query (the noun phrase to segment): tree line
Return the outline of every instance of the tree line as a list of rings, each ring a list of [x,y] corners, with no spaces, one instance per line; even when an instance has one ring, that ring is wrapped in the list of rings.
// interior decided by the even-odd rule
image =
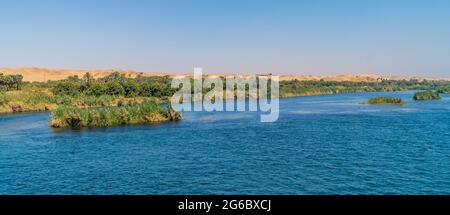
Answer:
[[[14,89],[17,90],[21,90],[22,86],[23,76],[21,75],[8,75],[0,74],[0,90],[4,90],[9,91]]]
[[[413,79],[411,80],[381,80],[377,82],[362,82],[340,81],[327,81],[323,80],[315,81],[297,81],[299,80],[283,81],[280,82],[280,89],[281,95],[298,95],[321,94],[347,93],[352,92],[382,92],[393,91],[416,90],[438,90],[445,91],[445,89],[450,89],[450,81],[426,81],[428,80],[421,81]]]
[[[67,79],[58,81],[51,81],[44,83],[25,83],[28,85],[42,87],[51,89],[54,95],[60,95],[75,96],[82,95],[95,96],[110,95],[114,96],[135,97],[139,96],[148,97],[167,97],[173,95],[177,89],[172,89],[171,84],[172,78],[168,76],[158,76],[146,77],[139,75],[134,78],[127,77],[123,74],[116,72],[105,77],[96,79],[89,73],[84,74],[81,78],[77,76],[72,76]],[[327,81],[323,80],[313,81],[302,81],[296,80],[284,81],[280,81],[280,95],[283,97],[308,95],[357,92],[377,92],[392,91],[415,90],[437,90],[442,93],[450,92],[450,81],[424,81],[412,79],[413,80],[380,80],[376,82]],[[6,91],[13,90],[20,90],[24,84],[22,75],[6,75],[0,74],[0,90]],[[204,88],[203,93],[209,92],[211,88]],[[248,83],[244,86],[248,91]]]
[[[129,78],[122,74],[116,72],[102,78],[94,79],[90,73],[86,73],[82,78],[75,76],[69,77],[68,79],[51,83],[52,92],[56,95],[70,95],[68,96],[85,95],[96,96],[107,95],[131,97],[141,96],[146,97],[162,97],[171,96],[175,91],[170,86],[171,80],[168,76],[156,77],[147,77],[139,76],[135,78]]]

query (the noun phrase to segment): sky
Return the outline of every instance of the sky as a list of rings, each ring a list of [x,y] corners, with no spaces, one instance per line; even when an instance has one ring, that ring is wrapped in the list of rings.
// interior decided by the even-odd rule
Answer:
[[[0,67],[23,67],[27,66],[74,69],[129,69],[139,71],[189,73],[196,67],[202,67],[205,73],[256,73],[326,75],[360,73],[370,73],[386,75],[413,75],[450,77],[450,0],[291,0],[122,0],[0,0]]]

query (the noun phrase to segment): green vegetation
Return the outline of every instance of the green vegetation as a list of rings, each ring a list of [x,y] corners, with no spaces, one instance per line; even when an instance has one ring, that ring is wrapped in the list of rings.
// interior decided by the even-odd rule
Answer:
[[[51,126],[58,128],[107,127],[120,125],[133,124],[153,123],[169,121],[176,121],[181,119],[181,115],[167,105],[168,98],[176,91],[170,87],[171,79],[167,77],[146,77],[128,78],[121,74],[115,73],[103,78],[95,79],[88,73],[80,79],[76,75],[65,80],[42,83],[22,83],[22,76],[0,76],[0,114],[23,112],[52,111],[52,116]]]
[[[23,77],[19,75],[0,75],[0,114],[41,111],[54,111],[51,126],[65,128],[90,127],[104,127],[127,124],[147,123],[176,120],[182,117],[166,106],[170,97],[177,89],[171,89],[171,78],[167,76],[142,77],[131,78],[119,73],[113,73],[106,77],[95,79],[87,72],[82,78],[75,76],[59,81],[49,81],[44,83],[36,82],[31,83],[22,81]],[[308,96],[314,95],[360,92],[379,92],[413,90],[427,90],[427,94],[418,94],[417,98],[426,98],[431,90],[437,91],[441,93],[450,92],[450,81],[429,81],[407,80],[400,81],[382,80],[374,82],[326,81],[303,81],[293,80],[291,81],[280,81],[280,97]],[[402,104],[403,102],[394,99],[378,99],[370,102],[380,104]],[[212,89],[203,89],[203,94],[208,92]],[[431,98],[436,98],[434,91]],[[247,90],[246,95],[250,97]]]
[[[168,76],[160,77],[146,77],[128,78],[119,73],[113,73],[105,78],[93,79],[89,73],[86,73],[82,79],[74,76],[62,81],[56,81],[47,83],[51,86],[52,91],[54,95],[59,95],[74,96],[78,95],[97,96],[109,95],[114,96],[122,96],[130,98],[133,97],[166,97],[171,96],[175,91],[170,87],[171,80]]]
[[[123,96],[116,96],[104,95],[98,96],[76,95],[72,96],[66,95],[53,95],[48,89],[32,88],[29,88],[18,91],[9,91],[0,93],[0,114],[27,112],[52,111],[59,106],[70,106],[83,108],[94,107],[101,107],[118,106],[122,104],[139,103],[143,101],[144,97],[127,98]]]
[[[374,97],[376,98],[371,98],[367,103],[367,104],[382,105],[402,105],[407,104],[401,98],[387,97]]]
[[[447,88],[450,89],[450,81],[434,81],[404,80],[400,81],[386,80],[381,80],[378,82],[361,82],[339,81],[326,81],[322,80],[318,81],[298,81],[295,80],[291,81],[280,81],[280,96],[283,97],[306,96],[326,94],[348,93],[361,92],[386,92],[412,90],[434,90]]]
[[[438,88],[437,93],[444,94],[449,94],[450,92],[450,87],[444,87],[439,89]]]
[[[170,88],[171,79],[167,76],[163,77],[146,77],[128,78],[121,74],[117,73],[113,73],[106,77],[98,79],[93,79],[89,73],[86,73],[82,79],[75,76],[59,81],[51,81],[44,83],[22,83],[22,75],[0,75],[0,114],[23,112],[50,111],[62,105],[85,108],[90,107],[108,107],[131,102],[141,103],[144,98],[155,97],[165,100],[176,91]]]
[[[138,124],[157,123],[169,121],[176,121],[181,120],[181,115],[173,110],[170,106],[161,104],[156,99],[147,99],[139,104],[136,103],[113,107],[91,108],[80,108],[68,106],[59,106],[53,113],[53,117],[50,123],[52,127],[59,128],[68,128],[77,129],[86,127],[89,128],[108,127],[122,125]]]
[[[438,92],[434,92],[434,91],[429,90],[427,91],[423,91],[415,93],[414,98],[416,100],[438,100],[442,98]]]
[[[23,75],[6,75],[0,74],[0,91],[5,90],[3,91],[8,91],[12,89],[20,90],[22,86]]]
[[[30,112],[39,111],[47,111],[52,109],[56,106],[54,103],[54,98],[51,96],[43,92],[28,90],[23,90],[19,91],[12,91],[4,92],[0,93],[0,114],[3,113]]]

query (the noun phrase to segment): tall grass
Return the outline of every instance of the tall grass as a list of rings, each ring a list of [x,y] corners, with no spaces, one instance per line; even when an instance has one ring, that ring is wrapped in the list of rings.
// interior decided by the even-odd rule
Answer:
[[[28,90],[23,90],[21,91],[10,91],[0,94],[0,113],[5,113],[26,112],[45,111],[50,110],[56,107],[54,103],[54,98],[50,95],[44,92],[39,92]]]
[[[438,92],[434,92],[434,91],[429,90],[427,91],[416,92],[413,98],[416,100],[438,100],[442,99],[442,98]]]
[[[368,104],[383,105],[390,105],[388,104],[397,105],[403,105],[407,103],[400,98],[388,97],[376,97],[374,98],[369,99]]]
[[[52,114],[51,126],[57,128],[70,128],[77,129],[86,127],[88,128],[109,127],[121,125],[139,124],[154,123],[168,121],[176,121],[181,119],[181,115],[168,106],[157,103],[154,99],[147,99],[141,103],[122,106],[117,106],[93,108],[81,108],[70,106],[61,106],[54,110]]]
[[[0,106],[2,106],[6,104],[10,101],[10,99],[4,92],[0,92]]]
[[[124,106],[141,103],[144,99],[142,97],[126,98],[122,96],[100,95],[102,96],[86,96],[78,95],[74,96],[64,95],[54,95],[46,89],[38,88],[27,88],[23,90],[17,91],[0,92],[0,113],[30,112],[43,111],[49,111],[53,110],[59,106],[70,106],[83,108],[94,107]],[[150,97],[145,99],[151,99]]]

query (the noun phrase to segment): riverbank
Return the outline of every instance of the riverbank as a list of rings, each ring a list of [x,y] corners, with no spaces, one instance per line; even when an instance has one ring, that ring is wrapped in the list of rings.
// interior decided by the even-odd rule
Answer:
[[[80,108],[93,108],[117,106],[141,103],[147,98],[144,97],[127,98],[123,96],[111,96],[107,95],[99,96],[63,96],[55,95],[45,88],[31,88],[18,91],[11,91],[0,93],[0,114],[7,114],[20,113],[35,112],[52,111],[61,106],[70,106]]]
[[[7,85],[0,87],[0,114],[51,111],[54,117],[50,125],[59,128],[102,127],[109,127],[127,124],[136,124],[157,123],[167,121],[176,121],[182,119],[176,112],[166,107],[171,97],[178,89],[171,88],[172,78],[165,76],[142,77],[144,76],[128,77],[120,72],[116,72],[97,79],[92,73],[86,73],[82,77],[72,76],[66,79],[57,81],[50,81],[45,83],[33,82],[17,82],[15,89]],[[293,80],[279,82],[279,97],[282,98],[365,92],[384,92],[414,90],[444,90],[450,87],[450,81],[423,81],[413,80],[391,81],[385,80],[374,82],[328,81],[323,80],[315,81],[306,81]],[[149,111],[135,111],[144,108],[144,102],[150,100],[158,107]],[[245,94],[247,98],[257,98],[261,95],[252,95],[246,90]],[[204,88],[202,93],[207,93],[212,89]],[[238,94],[237,88],[234,93]],[[269,86],[269,96],[271,89]],[[248,88],[248,82],[245,87]]]

